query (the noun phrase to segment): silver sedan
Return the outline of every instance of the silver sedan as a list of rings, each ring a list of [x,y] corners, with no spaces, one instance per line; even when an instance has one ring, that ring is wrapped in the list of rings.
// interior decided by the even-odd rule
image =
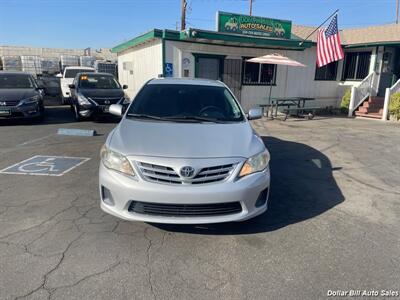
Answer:
[[[99,177],[99,185],[101,200],[101,207],[105,212],[126,220],[162,223],[193,224],[241,221],[257,216],[267,210],[270,179],[269,162],[270,156],[261,139],[252,128],[248,120],[262,117],[259,109],[252,109],[246,117],[230,90],[221,82],[206,80],[168,79],[153,79],[143,87],[124,114],[120,105],[111,105],[110,112],[116,115],[123,115],[121,122],[109,135],[101,151],[101,159]]]

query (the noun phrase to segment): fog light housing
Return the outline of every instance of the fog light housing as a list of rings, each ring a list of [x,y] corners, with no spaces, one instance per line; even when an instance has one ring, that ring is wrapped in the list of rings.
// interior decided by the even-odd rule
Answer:
[[[79,112],[79,114],[86,117],[87,116],[90,114],[90,110],[83,110]]]
[[[263,190],[259,195],[255,204],[255,208],[256,206],[257,208],[262,206],[266,204],[268,195],[268,191],[269,189],[267,188]]]
[[[111,193],[110,190],[103,186],[101,186],[101,191],[102,201],[106,204],[112,206],[116,205],[115,204]]]

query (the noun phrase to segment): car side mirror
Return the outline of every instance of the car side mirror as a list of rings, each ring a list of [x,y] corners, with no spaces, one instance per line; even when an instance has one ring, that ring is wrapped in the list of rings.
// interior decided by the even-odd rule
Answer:
[[[67,86],[71,89],[75,89],[76,85],[75,87],[75,84],[70,84]]]
[[[123,85],[123,89],[128,89],[128,85]]]
[[[109,109],[109,113],[113,115],[121,117],[123,113],[123,106],[119,104],[113,104],[111,105],[110,105]]]
[[[54,77],[61,78],[64,76],[60,73],[59,73]]]
[[[248,115],[248,120],[252,120],[261,119],[262,117],[262,112],[261,108],[253,108],[249,110]]]

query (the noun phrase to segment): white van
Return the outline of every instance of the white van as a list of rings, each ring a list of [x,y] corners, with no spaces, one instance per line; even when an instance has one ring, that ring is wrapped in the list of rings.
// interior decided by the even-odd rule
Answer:
[[[93,72],[97,71],[94,68],[88,67],[72,66],[74,67],[66,67],[62,75],[61,73],[56,76],[60,78],[60,83],[62,100],[62,104],[68,104],[71,96],[69,85],[72,84],[76,74],[83,72],[87,73],[88,72]]]

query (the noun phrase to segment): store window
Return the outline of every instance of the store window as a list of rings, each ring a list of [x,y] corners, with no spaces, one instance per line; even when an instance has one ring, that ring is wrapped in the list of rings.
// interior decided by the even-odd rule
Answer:
[[[276,65],[270,64],[266,64],[252,63],[245,61],[250,58],[246,58],[243,64],[244,66],[243,79],[242,81],[243,85],[276,85]]]
[[[362,51],[364,52],[347,52],[345,56],[343,72],[342,76],[342,80],[361,80],[368,76],[369,72],[371,56],[371,52]]]
[[[337,74],[338,62],[336,61],[334,62],[332,62],[324,66],[320,67],[316,66],[315,76],[315,80],[319,80],[334,81],[336,80]]]

